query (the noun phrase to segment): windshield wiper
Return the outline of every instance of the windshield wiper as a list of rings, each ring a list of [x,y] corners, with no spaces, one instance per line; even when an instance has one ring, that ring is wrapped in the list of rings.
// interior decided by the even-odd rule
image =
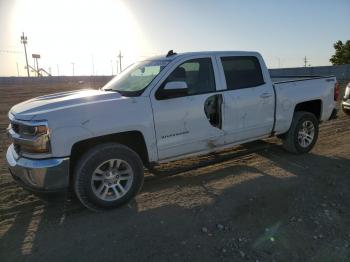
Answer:
[[[99,90],[107,91],[111,91],[116,92],[123,96],[129,97],[133,97],[138,96],[143,93],[143,90],[135,91],[124,91],[112,89],[111,88],[103,89],[102,88]]]
[[[101,89],[99,90],[107,91],[111,91],[118,92],[118,91],[110,88],[106,89],[99,88]]]
[[[129,93],[127,92],[121,91],[110,88],[104,89],[101,88],[100,90],[107,91],[111,91],[116,92],[123,96],[125,96],[125,94]]]

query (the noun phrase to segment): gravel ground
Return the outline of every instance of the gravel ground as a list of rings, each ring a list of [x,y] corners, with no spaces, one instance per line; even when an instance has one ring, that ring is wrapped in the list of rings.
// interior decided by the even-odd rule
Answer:
[[[130,204],[118,209],[101,213],[94,213],[87,210],[70,194],[53,198],[49,201],[37,198],[16,186],[6,169],[4,158],[6,144],[3,133],[7,124],[6,113],[11,105],[35,95],[80,87],[79,85],[49,87],[45,86],[30,87],[0,87],[0,130],[2,134],[0,158],[0,261],[94,261],[98,260],[119,261],[350,261],[350,118],[341,113],[338,119],[322,124],[318,141],[311,153],[299,156],[289,154],[282,149],[279,140],[275,138],[247,144],[207,156],[192,158],[160,166],[158,176],[147,174],[142,192]],[[14,90],[9,94],[9,88]]]

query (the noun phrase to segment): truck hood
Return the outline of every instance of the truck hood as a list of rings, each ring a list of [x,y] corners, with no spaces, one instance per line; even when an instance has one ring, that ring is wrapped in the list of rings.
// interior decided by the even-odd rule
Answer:
[[[63,110],[68,108],[77,107],[84,105],[99,103],[112,100],[117,100],[123,98],[120,94],[116,92],[99,90],[87,89],[80,90],[66,92],[63,92],[37,97],[23,102],[16,105],[11,108],[10,113],[14,115],[18,120],[45,120],[40,118],[40,116],[46,115],[51,112],[56,111]]]

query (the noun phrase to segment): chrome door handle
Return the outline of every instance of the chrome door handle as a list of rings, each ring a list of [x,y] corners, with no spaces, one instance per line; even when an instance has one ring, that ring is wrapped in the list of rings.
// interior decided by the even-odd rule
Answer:
[[[268,98],[272,96],[272,94],[270,93],[264,93],[260,95],[260,97],[266,99],[264,98]]]

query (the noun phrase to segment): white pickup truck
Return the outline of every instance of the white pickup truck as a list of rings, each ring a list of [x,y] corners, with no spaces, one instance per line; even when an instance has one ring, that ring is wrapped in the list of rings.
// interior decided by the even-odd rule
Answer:
[[[240,144],[277,135],[282,139],[285,149],[295,154],[306,153],[312,149],[317,139],[319,123],[333,118],[336,114],[336,102],[339,90],[335,77],[301,77],[289,79],[284,78],[272,80],[260,53],[235,51],[223,52],[197,52],[178,54],[170,51],[167,55],[152,58],[134,64],[99,90],[81,90],[41,96],[16,105],[9,112],[10,123],[8,133],[13,142],[7,150],[7,160],[10,171],[16,181],[23,187],[33,191],[46,192],[57,191],[72,188],[79,199],[87,207],[93,209],[112,208],[127,202],[137,194],[142,187],[145,167],[151,169],[159,163],[207,153]]]
[[[345,91],[342,103],[342,107],[343,111],[345,114],[350,116],[350,83],[348,83],[345,89]]]

